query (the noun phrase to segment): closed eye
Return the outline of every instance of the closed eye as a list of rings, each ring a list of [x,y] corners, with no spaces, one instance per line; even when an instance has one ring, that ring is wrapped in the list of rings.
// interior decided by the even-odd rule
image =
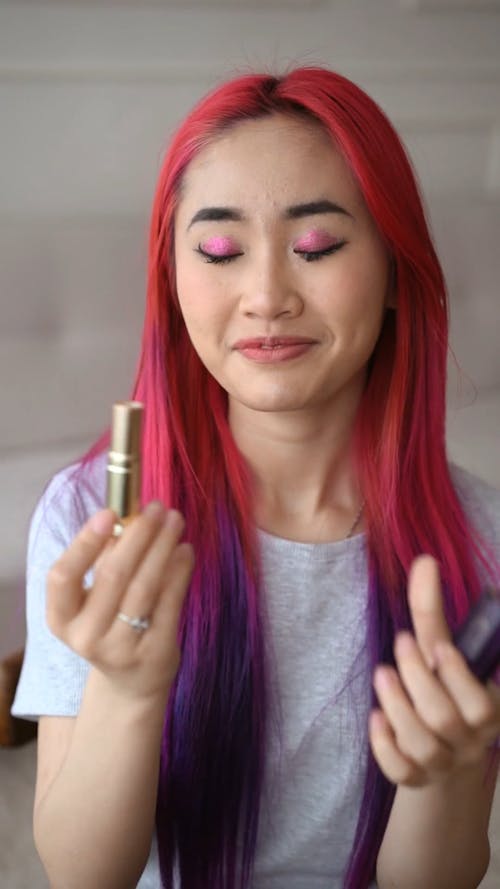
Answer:
[[[333,254],[342,248],[348,242],[344,241],[338,241],[324,249],[316,251],[293,249],[295,254],[302,257],[307,262],[312,262]],[[230,254],[211,254],[198,245],[196,252],[203,257],[205,262],[213,264],[226,264],[244,254],[241,252],[237,252]]]
[[[201,255],[207,263],[220,264],[228,263],[237,257],[242,255],[242,253],[238,252],[230,254],[212,254],[206,251],[199,244],[195,252]]]
[[[321,250],[315,251],[294,249],[294,253],[300,256],[307,262],[315,261],[327,256],[331,255],[341,249],[347,242],[345,241],[338,241],[333,244]]]

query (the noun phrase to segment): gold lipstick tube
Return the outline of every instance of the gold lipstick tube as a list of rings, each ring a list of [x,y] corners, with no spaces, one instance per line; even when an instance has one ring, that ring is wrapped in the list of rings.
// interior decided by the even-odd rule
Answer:
[[[115,402],[112,411],[112,423],[111,440],[106,473],[107,483],[107,506],[115,512],[118,518],[113,530],[113,536],[118,537],[122,534],[124,528],[140,511],[141,477],[141,431],[144,406],[141,402],[131,401]]]

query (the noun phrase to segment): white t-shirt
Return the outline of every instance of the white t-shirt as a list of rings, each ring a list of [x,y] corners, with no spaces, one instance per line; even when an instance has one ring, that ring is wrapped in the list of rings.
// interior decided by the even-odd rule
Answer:
[[[367,566],[366,539],[364,532],[344,541],[312,544],[289,541],[259,530],[263,570],[263,588],[275,661],[270,678],[272,695],[281,712],[281,742],[271,720],[252,889],[340,889],[354,838],[366,772],[371,681],[365,645],[367,594]],[[34,513],[30,529],[27,572],[27,640],[24,663],[12,711],[14,715],[35,719],[40,715],[77,716],[89,666],[49,632],[45,619],[45,584],[47,572],[87,517],[104,505],[105,476],[104,457],[96,461],[93,476],[80,490],[82,513],[72,518],[71,485],[64,487],[70,471],[65,470],[54,478]],[[454,482],[468,514],[481,533],[499,550],[500,532],[500,492],[462,470],[452,466]],[[149,862],[138,885],[142,889],[161,889],[154,837]],[[346,684],[354,665],[354,679]],[[56,489],[61,495],[50,503]]]

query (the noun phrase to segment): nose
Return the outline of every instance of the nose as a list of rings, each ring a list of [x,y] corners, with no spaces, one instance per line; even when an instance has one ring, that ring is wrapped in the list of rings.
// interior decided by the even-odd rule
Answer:
[[[240,300],[240,311],[248,317],[257,317],[269,320],[284,316],[296,317],[302,312],[303,302],[291,270],[286,267],[286,259],[281,257],[274,252],[269,251],[266,255],[254,260],[249,266],[245,275],[241,282],[242,290]]]

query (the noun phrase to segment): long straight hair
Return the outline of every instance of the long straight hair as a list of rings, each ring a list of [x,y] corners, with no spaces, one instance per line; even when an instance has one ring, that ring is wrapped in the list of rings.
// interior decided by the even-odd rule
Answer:
[[[185,172],[192,158],[215,137],[241,121],[278,113],[301,115],[320,124],[350,168],[390,253],[396,309],[389,309],[369,365],[366,385],[357,413],[354,432],[356,472],[365,499],[368,565],[367,648],[371,670],[380,661],[394,664],[393,644],[396,631],[412,627],[406,591],[410,563],[419,553],[430,553],[439,560],[447,621],[454,630],[480,594],[480,572],[491,573],[494,557],[467,521],[450,476],[445,447],[445,388],[448,339],[448,310],[444,278],[432,242],[412,168],[396,132],[376,103],[348,79],[322,68],[305,67],[277,77],[268,74],[240,76],[216,89],[195,107],[175,135],[162,164],[153,206],[150,230],[146,314],[136,380],[131,396],[145,403],[143,450],[143,502],[157,497],[181,510],[186,518],[186,536],[195,545],[196,563],[179,628],[182,659],[166,710],[158,791],[157,834],[163,887],[171,889],[177,867],[183,889],[245,889],[249,886],[255,852],[266,748],[265,742],[269,708],[267,659],[252,481],[228,426],[227,395],[202,364],[189,339],[178,305],[174,259],[174,218]],[[344,889],[364,889],[372,879],[395,791],[368,750],[365,784],[353,846],[344,877]],[[109,444],[107,432],[82,459],[83,467]]]

